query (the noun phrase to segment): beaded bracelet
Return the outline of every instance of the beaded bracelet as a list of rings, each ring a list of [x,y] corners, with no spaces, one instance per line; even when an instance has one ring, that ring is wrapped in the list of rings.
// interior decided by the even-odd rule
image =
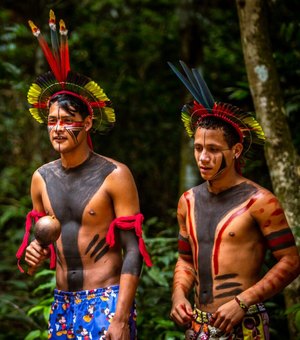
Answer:
[[[236,296],[235,297],[235,301],[239,304],[240,308],[241,308],[246,312],[248,311],[249,307],[241,300]]]

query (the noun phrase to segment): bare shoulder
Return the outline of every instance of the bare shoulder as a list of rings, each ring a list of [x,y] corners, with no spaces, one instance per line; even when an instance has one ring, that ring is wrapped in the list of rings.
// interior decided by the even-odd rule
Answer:
[[[31,196],[33,207],[36,210],[40,211],[44,211],[43,201],[42,198],[43,192],[45,189],[45,183],[41,175],[37,169],[33,174],[32,176],[31,185]]]
[[[277,197],[269,190],[263,187],[255,182],[248,180],[247,179],[246,183],[256,188],[256,191],[253,197],[254,201],[259,204],[266,203],[273,203],[276,201],[278,201],[279,202]],[[273,200],[270,202],[268,201]]]
[[[39,171],[39,169],[38,169],[36,170],[35,170],[32,176],[31,182],[31,186],[36,188],[38,189],[43,185],[44,181]]]
[[[253,182],[249,182],[253,185],[258,189],[252,198],[253,204],[251,207],[250,212],[252,216],[256,221],[263,231],[263,233],[267,233],[272,231],[277,230],[288,227],[288,223],[283,209],[281,203],[274,193],[267,189]]]
[[[177,217],[185,217],[188,210],[188,207],[190,207],[194,197],[193,188],[191,188],[183,193],[180,197],[178,201],[177,212]]]
[[[107,157],[104,158],[114,164],[116,168],[107,176],[104,186],[106,191],[111,198],[114,205],[114,209],[117,216],[133,215],[139,211],[139,200],[138,193],[134,178],[131,171],[128,166],[123,163]]]
[[[132,176],[132,175],[131,171],[128,166],[123,163],[111,158],[104,156],[100,156],[102,157],[109,162],[110,162],[115,165],[116,168],[115,169],[111,174],[111,176],[115,178],[121,176]]]

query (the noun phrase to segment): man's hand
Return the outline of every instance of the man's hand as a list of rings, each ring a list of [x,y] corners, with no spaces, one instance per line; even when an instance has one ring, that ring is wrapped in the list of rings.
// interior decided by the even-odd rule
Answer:
[[[105,340],[130,340],[130,334],[128,322],[120,322],[113,319],[105,335]]]
[[[30,268],[29,269],[30,274],[32,275],[39,266],[49,257],[50,251],[48,248],[44,248],[35,240],[34,239],[26,249],[25,258],[26,262]]]
[[[226,334],[231,332],[234,326],[241,322],[245,314],[245,311],[239,306],[235,300],[232,300],[228,302],[219,307],[216,312],[212,314],[212,320],[210,324],[215,327],[226,333]]]
[[[193,318],[193,310],[191,305],[189,301],[185,298],[182,298],[178,299],[173,299],[173,303],[170,315],[170,318],[174,321],[179,325],[182,326],[186,326],[188,325],[192,322]]]

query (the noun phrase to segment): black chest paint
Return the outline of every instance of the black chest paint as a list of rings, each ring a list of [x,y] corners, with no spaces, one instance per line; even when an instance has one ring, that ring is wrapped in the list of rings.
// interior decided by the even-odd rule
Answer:
[[[84,209],[91,199],[99,189],[106,178],[116,167],[113,163],[108,161],[99,155],[91,153],[90,157],[83,163],[77,167],[69,169],[63,169],[60,159],[43,166],[38,170],[46,184],[47,191],[54,214],[59,220],[62,226],[62,235],[63,255],[66,261],[68,269],[68,284],[69,290],[78,290],[82,288],[83,284],[83,269],[78,247],[78,236],[79,230],[82,224],[82,217]]]
[[[214,241],[216,228],[221,219],[229,212],[244,202],[257,191],[257,188],[247,183],[242,183],[226,190],[216,195],[211,193],[207,189],[207,183],[203,183],[193,189],[195,200],[195,216],[197,239],[199,246],[198,261],[200,288],[200,294],[199,298],[201,304],[207,304],[213,302],[213,295],[212,290],[213,286],[212,271],[212,252],[214,245]]]

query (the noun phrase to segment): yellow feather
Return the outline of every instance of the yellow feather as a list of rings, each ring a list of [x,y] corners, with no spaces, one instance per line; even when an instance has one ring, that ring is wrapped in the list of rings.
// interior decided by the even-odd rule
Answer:
[[[39,123],[43,123],[44,122],[41,117],[40,118],[39,112],[37,108],[29,108],[29,110],[34,119],[36,119]]]
[[[27,95],[28,102],[31,104],[33,104],[37,103],[42,90],[40,86],[35,83],[33,83],[30,88]]]
[[[109,101],[109,99],[106,95],[103,90],[98,84],[93,81],[91,81],[85,85],[84,88],[85,88],[89,91],[99,100],[105,101]]]

